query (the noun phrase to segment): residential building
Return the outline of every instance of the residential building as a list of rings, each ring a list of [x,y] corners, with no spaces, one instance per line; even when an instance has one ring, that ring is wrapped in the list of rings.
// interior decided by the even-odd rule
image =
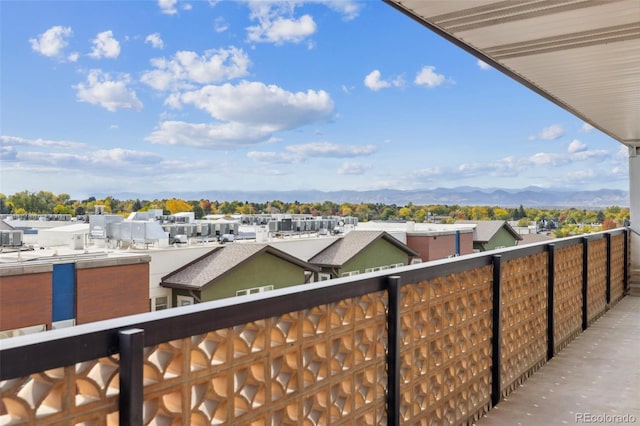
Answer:
[[[413,258],[417,257],[418,253],[385,231],[352,231],[339,238],[330,245],[308,260],[310,264],[318,266],[321,270],[318,276],[319,281],[400,267],[409,264]]]
[[[407,222],[403,221],[371,221],[358,223],[356,230],[383,230],[392,235],[418,253],[417,258],[424,262],[473,253],[473,224],[444,224]]]
[[[75,254],[70,250],[54,249],[9,252],[0,254],[0,336],[5,337],[77,325],[149,311],[149,256],[139,254],[95,252]]]
[[[310,281],[319,268],[266,244],[245,242],[247,243],[234,243],[214,248],[206,254],[191,262],[162,278],[160,286],[172,289],[172,306],[180,306],[237,296],[262,292],[306,283]]]
[[[522,236],[518,233],[509,225],[507,221],[497,220],[491,221],[458,221],[455,223],[464,224],[474,224],[473,245],[475,252],[480,252],[514,246],[518,244],[518,242],[522,240]]]

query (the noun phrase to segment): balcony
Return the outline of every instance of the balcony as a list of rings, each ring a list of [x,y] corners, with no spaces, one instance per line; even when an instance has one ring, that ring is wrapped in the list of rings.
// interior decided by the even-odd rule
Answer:
[[[490,424],[522,394],[527,395],[529,383],[544,375],[547,362],[569,356],[575,361],[584,353],[572,350],[609,310],[614,314],[629,288],[630,230],[622,229],[415,265],[339,279],[95,323],[0,341],[0,424],[82,425],[247,424],[263,425],[386,424]],[[591,353],[626,344],[601,337],[590,344]],[[624,316],[632,316],[637,324],[639,313],[626,305],[622,302]],[[633,394],[633,390],[615,389],[618,394]],[[606,372],[591,371],[595,377]]]

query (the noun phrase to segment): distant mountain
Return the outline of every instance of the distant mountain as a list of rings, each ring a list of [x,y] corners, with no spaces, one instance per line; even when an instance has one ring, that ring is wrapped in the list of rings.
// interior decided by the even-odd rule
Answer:
[[[145,200],[176,198],[187,200],[196,200],[203,199],[223,201],[234,201],[265,202],[273,200],[307,203],[330,201],[337,203],[377,203],[403,205],[410,203],[421,205],[427,204],[492,205],[507,207],[516,207],[520,205],[528,207],[548,208],[557,207],[596,208],[616,205],[623,207],[629,206],[629,198],[628,191],[606,189],[583,191],[529,187],[518,190],[495,188],[455,187],[407,191],[390,189],[363,191],[340,190],[336,191],[301,190],[285,191],[236,191],[216,190],[194,191],[164,192],[148,194],[131,193],[107,194],[119,199],[147,199]]]

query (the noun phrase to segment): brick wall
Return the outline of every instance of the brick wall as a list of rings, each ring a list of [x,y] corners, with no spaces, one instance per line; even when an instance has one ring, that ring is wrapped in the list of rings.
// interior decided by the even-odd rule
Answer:
[[[149,263],[141,263],[137,264],[105,266],[101,267],[82,267],[78,264],[76,272],[77,297],[76,304],[76,323],[80,324],[108,319],[145,312],[149,312]]]
[[[49,266],[49,271],[32,273],[27,273],[1,274],[0,279],[0,331],[11,330],[31,326],[44,324],[50,329],[52,316],[52,276],[51,267]]]

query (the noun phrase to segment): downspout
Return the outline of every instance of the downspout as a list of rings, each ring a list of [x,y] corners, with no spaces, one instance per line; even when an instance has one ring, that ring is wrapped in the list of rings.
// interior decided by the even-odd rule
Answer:
[[[192,289],[189,290],[189,295],[194,298],[194,299],[197,303],[201,303],[201,301],[200,297],[196,296],[196,295]]]

